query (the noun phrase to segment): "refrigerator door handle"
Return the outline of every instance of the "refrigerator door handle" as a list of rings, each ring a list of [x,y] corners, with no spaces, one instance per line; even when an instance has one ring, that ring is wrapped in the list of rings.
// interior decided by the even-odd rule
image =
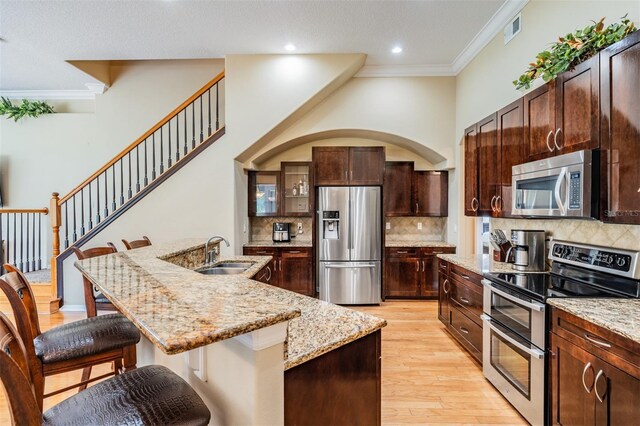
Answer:
[[[324,267],[326,268],[339,269],[347,269],[366,268],[375,268],[377,264],[368,264],[350,265],[338,264],[324,263]]]

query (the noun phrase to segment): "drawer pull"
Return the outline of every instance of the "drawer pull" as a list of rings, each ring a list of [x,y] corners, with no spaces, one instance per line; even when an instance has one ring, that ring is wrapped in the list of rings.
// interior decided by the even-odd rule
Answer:
[[[596,376],[594,383],[594,392],[598,400],[602,403],[603,403],[608,391],[608,384],[606,376],[604,374],[603,370],[600,370]],[[602,395],[599,394],[597,384],[600,379],[600,378],[604,378],[605,387],[604,392]]]
[[[584,333],[584,337],[591,342],[599,346],[601,346],[607,348],[611,348],[611,344],[608,343],[600,340],[595,339],[587,334],[588,333]]]
[[[465,334],[469,334],[469,330],[466,328],[461,326],[460,329],[461,332]]]
[[[290,251],[287,253],[294,254],[298,254],[302,252],[298,250],[294,251]]]
[[[443,252],[441,251],[433,251],[432,254],[443,254]]]
[[[442,264],[440,265],[440,269],[445,270],[447,269],[446,265]]]
[[[462,274],[461,273],[461,277],[466,280],[470,280],[470,277],[466,275]]]
[[[406,254],[409,252],[405,250],[402,251],[397,251],[398,254]]]
[[[467,299],[463,297],[460,297],[459,300],[465,304],[470,305],[471,305],[471,302]]]
[[[582,383],[584,388],[587,393],[590,393],[594,386],[595,382],[589,388],[586,384],[585,378],[586,372],[590,369],[594,370],[593,369],[590,362],[588,362],[583,370],[582,375]]]
[[[260,254],[266,254],[269,252],[265,251],[258,251],[255,253]]]

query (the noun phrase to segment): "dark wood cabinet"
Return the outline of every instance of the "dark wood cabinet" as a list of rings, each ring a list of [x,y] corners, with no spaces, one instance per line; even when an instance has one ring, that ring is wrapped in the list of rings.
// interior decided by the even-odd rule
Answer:
[[[280,181],[280,172],[274,171],[250,171],[248,174],[248,216],[278,216],[280,213],[280,192],[281,188]]]
[[[637,343],[559,309],[551,308],[552,327],[550,335],[550,423],[561,425],[618,425],[635,424],[640,415],[640,405],[637,398],[640,393],[640,344]]]
[[[315,296],[314,273],[312,251],[311,247],[244,247],[243,251],[244,255],[269,256],[274,257],[267,265],[254,276],[255,280],[302,294],[310,296]]]
[[[495,113],[480,121],[477,125],[478,167],[478,197],[479,203],[478,214],[483,215],[495,215],[496,211],[495,203],[500,193],[500,167],[501,153],[498,145],[497,132],[497,114]]]
[[[623,224],[640,224],[640,169],[638,165],[640,152],[640,32],[635,32],[620,42],[600,52],[601,68],[601,144],[602,165],[601,172],[601,218],[604,222]]]
[[[555,128],[555,93],[554,91],[555,83],[552,81],[526,94],[523,99],[524,105],[524,132],[525,155],[526,161],[532,161],[552,156],[554,155],[555,146],[553,144],[553,139]]]
[[[385,152],[384,147],[313,147],[312,151],[315,185],[319,186],[344,185],[382,185],[384,178]]]
[[[524,154],[523,102],[522,97],[497,112],[498,129],[497,138],[497,143],[500,153],[500,162],[499,181],[500,189],[494,204],[496,209],[494,216],[507,217],[511,217],[512,205],[512,166],[525,163]]]
[[[481,364],[482,360],[482,321],[480,317],[482,313],[482,277],[459,266],[440,259],[438,266],[439,281],[438,298],[438,318],[445,326],[448,332]]]
[[[415,216],[423,216],[444,217],[448,216],[448,171],[415,171],[413,177],[413,187],[415,206]]]
[[[477,139],[477,127],[475,124],[465,130],[464,139],[464,214],[467,216],[477,216],[479,207],[478,192],[478,162]]]
[[[414,162],[385,162],[385,170],[383,192],[384,205],[385,215],[390,217],[397,216],[413,216],[414,208],[412,184],[414,171]]]
[[[314,198],[314,191],[312,167],[310,162],[282,162],[281,165],[281,206],[281,215],[289,217],[312,217]]]
[[[455,247],[407,247],[405,248],[389,248],[385,249],[384,281],[383,285],[385,298],[425,298],[434,299],[438,298],[439,290],[438,260],[436,254],[445,253],[455,253]]]

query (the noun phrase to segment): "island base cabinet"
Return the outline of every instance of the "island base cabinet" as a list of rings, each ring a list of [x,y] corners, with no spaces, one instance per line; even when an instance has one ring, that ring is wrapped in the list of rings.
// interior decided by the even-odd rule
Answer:
[[[284,386],[285,425],[381,425],[381,331],[377,331],[353,342],[285,371]]]

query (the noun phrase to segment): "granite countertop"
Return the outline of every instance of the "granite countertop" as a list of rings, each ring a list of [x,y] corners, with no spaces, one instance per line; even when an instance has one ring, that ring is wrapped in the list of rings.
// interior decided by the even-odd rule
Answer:
[[[120,311],[132,321],[148,339],[167,354],[179,353],[285,321],[289,321],[287,344],[284,356],[285,369],[291,368],[378,330],[387,324],[383,319],[301,295],[250,279],[271,260],[271,256],[223,256],[216,263],[227,261],[249,261],[255,264],[241,275],[204,275],[194,271],[203,265],[204,249],[203,238],[156,245],[76,262],[76,267],[86,275]]]
[[[637,315],[640,311],[640,299],[615,299],[599,298],[595,299],[585,298],[551,298],[546,301],[551,305],[585,320],[595,324],[640,344],[640,316]]]
[[[498,262],[494,261],[489,254],[467,256],[454,254],[438,254],[438,257],[442,259],[462,267],[475,273],[481,275],[488,272],[505,273],[511,273],[515,272],[510,263]]]
[[[401,240],[385,239],[385,247],[438,247],[455,248],[456,246],[452,244],[442,241],[406,240],[407,241]]]
[[[271,240],[257,240],[248,242],[243,245],[245,247],[312,247],[312,240],[302,240],[298,241],[295,237],[291,242],[274,242]]]

